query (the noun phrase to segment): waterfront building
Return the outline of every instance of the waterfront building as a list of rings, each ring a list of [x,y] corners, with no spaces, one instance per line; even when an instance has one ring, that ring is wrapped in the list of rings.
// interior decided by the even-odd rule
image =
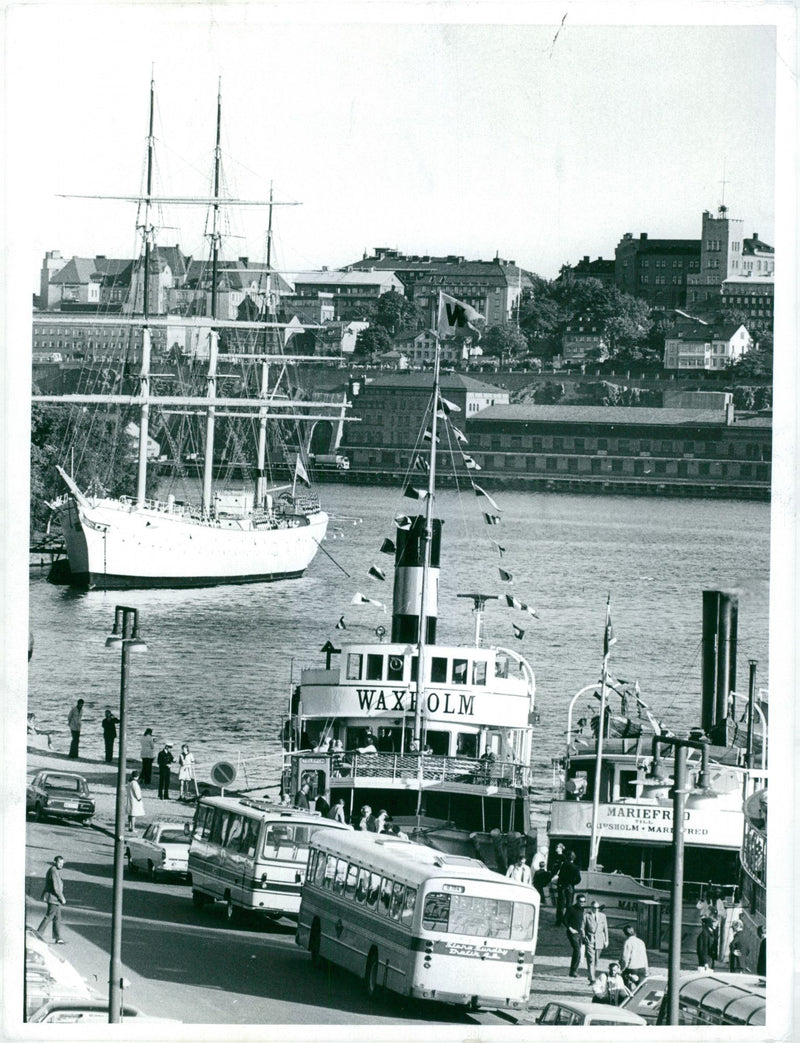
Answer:
[[[637,240],[630,232],[625,234],[615,249],[615,284],[621,291],[646,300],[652,308],[682,308],[686,303],[687,278],[700,270],[701,245],[699,240],[685,239],[650,239],[647,233],[641,233]]]
[[[424,326],[435,329],[439,292],[443,292],[473,307],[485,317],[487,326],[514,324],[516,319],[518,304],[523,291],[532,287],[531,275],[513,262],[496,256],[492,261],[470,260],[458,255],[437,256],[423,255],[406,255],[395,249],[378,246],[372,255],[345,267],[344,271],[392,271],[403,284],[406,296],[420,308]]]
[[[732,323],[721,327],[702,326],[698,324],[692,329],[680,329],[672,331],[665,339],[664,369],[693,370],[723,370],[743,356],[752,346],[752,339],[744,325]]]
[[[369,316],[379,297],[388,292],[404,293],[403,283],[390,271],[323,271],[286,275],[291,291],[283,304],[286,309],[299,315],[309,302],[315,301],[324,293],[333,306],[332,318],[338,321],[363,320]]]
[[[346,425],[342,448],[346,450],[353,469],[405,471],[415,438],[432,393],[433,377],[430,372],[388,373],[362,383],[353,412],[360,422]],[[466,420],[492,405],[509,403],[509,392],[468,376],[454,373],[441,375],[442,396],[459,408],[453,413],[456,426],[461,428]]]

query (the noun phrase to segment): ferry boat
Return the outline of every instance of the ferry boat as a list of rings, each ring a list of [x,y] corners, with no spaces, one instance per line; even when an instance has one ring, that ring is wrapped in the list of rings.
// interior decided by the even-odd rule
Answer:
[[[758,973],[758,955],[761,942],[761,931],[766,929],[767,904],[766,897],[767,871],[767,837],[768,795],[767,786],[756,790],[744,803],[744,833],[740,857],[741,881],[741,916],[742,932],[741,936],[742,962],[745,970]]]
[[[567,713],[566,754],[554,764],[558,782],[548,827],[550,852],[559,844],[576,853],[583,877],[581,887],[607,904],[610,918],[629,917],[642,901],[669,901],[673,852],[673,758],[668,746],[659,743],[659,735],[667,734],[641,698],[638,688],[618,682],[604,670],[601,683],[584,688],[571,699]],[[732,909],[738,896],[739,860],[745,822],[743,803],[767,778],[766,719],[755,696],[752,664],[747,728],[736,715],[735,683],[737,598],[721,591],[704,591],[703,701],[701,726],[688,734],[699,748],[687,750],[688,795],[683,826],[684,860],[684,903],[691,908],[712,889],[724,895]],[[582,699],[590,699],[594,707],[583,717],[576,708]]]
[[[312,561],[326,535],[328,517],[313,492],[297,487],[298,480],[309,485],[302,444],[309,425],[322,420],[341,430],[347,402],[301,400],[286,385],[287,367],[308,357],[289,355],[285,350],[290,335],[305,328],[295,317],[292,322],[220,320],[217,316],[221,206],[269,206],[270,250],[273,200],[259,201],[223,198],[220,192],[220,137],[221,101],[218,94],[213,194],[207,198],[159,197],[152,190],[154,86],[151,80],[146,185],[143,195],[109,197],[134,202],[142,208],[143,257],[127,311],[141,306],[143,314],[93,318],[97,325],[128,326],[141,337],[141,361],[136,390],[126,387],[89,393],[33,396],[33,401],[99,408],[136,408],[138,441],[135,495],[112,496],[83,490],[61,466],[57,469],[69,491],[50,505],[62,529],[67,559],[55,562],[49,579],[88,590],[152,587],[192,587],[270,581],[300,577]],[[211,212],[210,315],[193,307],[193,316],[150,315],[150,273],[157,260],[151,211],[162,204],[204,206]],[[202,498],[199,504],[181,503],[172,495],[160,500],[147,497],[151,421],[158,418],[169,440],[168,413],[204,417],[205,437],[202,458]],[[151,342],[154,331],[167,328],[173,337],[179,327],[205,361],[205,393],[154,394],[151,387],[157,374],[151,373]],[[246,493],[213,488],[216,422],[246,416],[258,430],[254,489]],[[232,373],[218,373],[220,331],[274,345],[273,351],[226,351],[221,358],[242,368],[236,377],[245,394],[219,394],[218,384]],[[281,444],[291,431],[297,442],[293,483],[271,486],[267,454],[268,424]],[[272,307],[269,251],[263,313]],[[59,315],[59,322],[70,322],[70,315]],[[71,317],[78,325],[85,317]]]
[[[292,699],[284,734],[283,794],[290,799],[306,781],[313,795],[330,789],[330,803],[343,799],[347,818],[357,825],[362,807],[389,813],[391,825],[414,839],[451,854],[479,855],[488,865],[502,868],[522,849],[530,857],[536,849],[535,829],[531,825],[529,797],[536,677],[525,657],[509,648],[482,644],[482,613],[494,595],[460,594],[473,600],[477,624],[471,644],[440,644],[437,639],[440,557],[443,523],[435,514],[437,419],[446,417],[448,404],[441,399],[437,350],[431,406],[430,452],[425,466],[428,476],[424,515],[395,518],[394,575],[391,632],[374,641],[325,646],[326,665],[303,669]]]

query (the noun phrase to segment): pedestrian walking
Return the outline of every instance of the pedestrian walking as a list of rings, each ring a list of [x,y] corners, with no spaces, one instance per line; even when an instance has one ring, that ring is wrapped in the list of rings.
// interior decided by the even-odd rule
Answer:
[[[717,956],[716,937],[713,928],[713,920],[709,917],[703,917],[701,929],[698,935],[696,944],[698,961],[698,971],[708,971],[714,969],[714,962]]]
[[[624,927],[625,940],[622,951],[621,966],[624,982],[630,989],[643,980],[649,972],[648,956],[645,944],[636,934],[634,926],[629,924]]]
[[[64,858],[60,855],[56,855],[46,873],[41,900],[47,903],[47,912],[37,928],[39,934],[43,937],[48,924],[52,923],[52,933],[55,944],[66,944],[61,936],[61,907],[66,904],[61,873],[64,865]]]
[[[146,728],[141,740],[141,758],[142,762],[141,781],[143,785],[150,786],[152,778],[152,769],[155,756],[155,742],[153,735],[152,728]]]
[[[110,708],[106,708],[102,723],[102,727],[105,749],[105,763],[112,763],[113,755],[114,742],[117,736],[117,732],[116,725],[120,723],[118,718],[114,716]]]
[[[157,761],[159,772],[158,799],[169,800],[169,793],[171,777],[171,772],[170,765],[175,761],[172,752],[172,743],[166,742],[163,748],[158,752]]]
[[[344,798],[339,798],[331,808],[327,814],[327,818],[344,824],[346,821],[344,809]]]
[[[193,783],[196,791],[195,764],[195,760],[194,756],[191,752],[188,744],[184,743],[181,747],[181,752],[178,759],[180,795],[180,800],[187,800],[191,799],[190,784]]]
[[[532,882],[534,887],[540,895],[541,902],[541,906],[546,905],[546,890],[552,879],[552,874],[546,867],[543,856],[538,856],[538,861],[534,863]]]
[[[321,816],[326,817],[328,816],[330,809],[330,803],[328,799],[330,794],[327,790],[318,794],[315,803],[315,809]]]
[[[310,786],[307,781],[303,781],[300,788],[294,798],[294,807],[303,810],[310,810],[310,805],[309,800]]]
[[[144,816],[145,812],[139,780],[139,771],[132,771],[126,787],[126,813],[128,821],[128,828],[131,833],[135,832],[135,822],[137,817]]]
[[[557,892],[558,882],[557,878],[560,870],[566,859],[565,849],[563,843],[558,843],[554,851],[549,854],[549,863],[547,867],[551,874],[551,879],[549,887],[550,896],[553,906],[557,908],[558,904],[558,899]],[[563,918],[559,918],[557,912],[556,919],[556,925],[560,924]]]
[[[567,938],[572,950],[569,973],[569,977],[577,977],[583,950],[583,935],[582,931],[585,906],[586,899],[584,895],[578,895],[574,903],[566,911],[563,922],[566,928]]]
[[[600,908],[600,903],[595,899],[584,913],[582,928],[586,958],[588,978],[590,983],[593,983],[598,968],[600,955],[608,945],[609,939],[607,918]]]
[[[512,880],[528,885],[532,885],[532,876],[530,867],[526,864],[524,852],[520,852],[515,862],[506,870],[506,877]]]
[[[79,752],[79,746],[82,723],[82,716],[84,704],[84,700],[79,698],[70,711],[67,718],[68,726],[71,732],[71,741],[69,753],[69,757],[73,759],[78,758]]]
[[[563,923],[566,912],[573,902],[575,889],[581,880],[581,874],[578,867],[575,853],[571,850],[559,869],[557,885],[557,903],[556,924]]]

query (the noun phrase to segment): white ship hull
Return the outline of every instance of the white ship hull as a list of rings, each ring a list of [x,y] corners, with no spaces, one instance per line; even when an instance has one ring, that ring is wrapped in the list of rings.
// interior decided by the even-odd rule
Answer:
[[[84,589],[123,589],[145,587],[194,587],[270,581],[300,577],[309,565],[326,533],[328,517],[323,511],[284,517],[277,527],[259,526],[248,517],[206,522],[163,507],[140,506],[120,500],[106,499],[80,504],[72,497],[66,498],[59,510],[71,575],[68,582]]]

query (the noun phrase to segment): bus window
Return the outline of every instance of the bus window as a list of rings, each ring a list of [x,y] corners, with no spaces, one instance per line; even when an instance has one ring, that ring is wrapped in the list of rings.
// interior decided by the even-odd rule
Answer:
[[[528,905],[523,903],[515,902],[513,906],[513,911],[511,929],[511,940],[530,941],[533,937],[535,911],[533,905]]]
[[[323,884],[324,888],[332,889],[335,874],[336,860],[336,856],[328,854],[326,860]]]
[[[452,670],[452,684],[457,685],[466,685],[468,682],[468,661],[465,659],[454,659]]]
[[[392,897],[391,901],[390,914],[393,919],[399,920],[403,907],[405,886],[401,883],[395,882],[393,886]]]
[[[242,838],[240,848],[241,852],[250,858],[254,858],[258,844],[259,824],[258,820],[249,818],[245,820],[245,829]]]
[[[198,839],[208,840],[214,813],[214,808],[203,804],[198,810],[195,821],[194,836]]]
[[[435,892],[427,895],[423,912],[423,929],[431,931],[447,931],[448,927],[450,904],[450,895],[442,893]]]
[[[473,685],[486,685],[487,668],[487,664],[485,660],[476,660],[473,664],[473,677],[472,681]]]
[[[209,839],[211,843],[222,844],[223,835],[230,817],[228,813],[217,809],[217,813],[214,817],[211,827]]]
[[[325,878],[326,858],[321,852],[315,852],[315,861],[313,871],[313,876],[309,874],[315,886],[320,887],[324,886],[323,882]]]
[[[347,874],[345,888],[345,896],[352,898],[355,896],[356,886],[358,875],[358,866],[354,864],[350,864]]]
[[[267,857],[281,860],[306,862],[308,856],[309,828],[304,825],[290,825],[282,823],[270,823],[266,830],[264,844],[264,852]]]
[[[431,683],[446,683],[447,679],[447,659],[442,657],[432,657],[431,664],[431,670],[430,677]]]
[[[365,902],[367,896],[370,873],[367,869],[361,868],[359,872],[359,876],[355,894],[355,900],[360,903]]]
[[[346,680],[361,680],[362,657],[361,654],[349,653],[347,656],[347,669]]]
[[[379,874],[371,871],[367,895],[367,906],[374,909],[377,905],[380,889],[381,878]]]
[[[391,898],[393,886],[393,881],[388,878],[383,878],[381,886],[380,903],[380,908],[384,915],[388,915],[391,904]]]
[[[412,920],[416,902],[416,896],[417,892],[415,888],[407,887],[405,897],[401,918],[402,922],[406,924],[410,924]]]
[[[348,863],[347,859],[337,859],[336,872],[333,889],[335,893],[341,894],[343,890],[347,873]]]
[[[245,821],[243,817],[238,815],[232,816],[225,843],[226,848],[236,851],[239,850],[241,840],[244,830]]]

